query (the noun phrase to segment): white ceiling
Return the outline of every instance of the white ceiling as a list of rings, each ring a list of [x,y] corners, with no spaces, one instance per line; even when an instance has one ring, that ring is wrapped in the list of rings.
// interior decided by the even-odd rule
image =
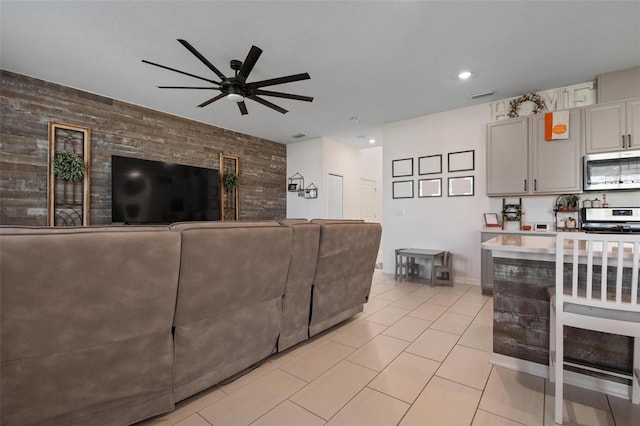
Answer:
[[[640,1],[423,1],[20,1],[0,0],[0,67],[7,70],[287,144],[323,136],[357,147],[368,147],[368,138],[382,139],[381,124],[592,80],[601,73],[640,65]],[[315,97],[312,103],[275,98],[267,98],[291,112],[284,115],[248,100],[249,115],[241,116],[237,107],[225,99],[203,108],[195,107],[219,92],[157,89],[158,85],[198,85],[201,81],[142,63],[143,59],[211,78],[215,75],[176,41],[179,37],[188,41],[225,74],[230,75],[229,60],[244,59],[252,44],[264,50],[249,78],[250,82],[308,71],[312,79],[267,89]],[[472,101],[470,94],[495,89],[495,95]],[[470,80],[460,81],[456,75],[465,68],[475,73]],[[308,136],[299,140],[291,137],[299,132]]]

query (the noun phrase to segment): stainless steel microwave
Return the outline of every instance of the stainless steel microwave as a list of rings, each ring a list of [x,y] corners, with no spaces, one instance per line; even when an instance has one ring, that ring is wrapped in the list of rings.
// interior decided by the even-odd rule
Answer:
[[[628,150],[616,152],[591,154],[584,155],[584,190],[603,190],[626,189],[640,189],[640,150]]]

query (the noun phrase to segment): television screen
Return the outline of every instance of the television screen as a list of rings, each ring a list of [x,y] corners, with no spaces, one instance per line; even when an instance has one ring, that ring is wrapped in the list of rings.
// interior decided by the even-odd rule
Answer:
[[[117,156],[112,156],[112,221],[133,224],[165,224],[182,221],[207,221],[220,219],[219,170]]]

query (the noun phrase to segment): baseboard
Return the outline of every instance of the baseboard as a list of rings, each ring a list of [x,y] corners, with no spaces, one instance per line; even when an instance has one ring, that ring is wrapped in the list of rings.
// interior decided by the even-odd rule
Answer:
[[[631,399],[631,387],[626,385],[599,378],[565,370],[564,373],[565,383],[583,388],[629,400]],[[490,362],[494,365],[521,372],[543,378],[548,379],[548,366],[499,354],[492,353]]]

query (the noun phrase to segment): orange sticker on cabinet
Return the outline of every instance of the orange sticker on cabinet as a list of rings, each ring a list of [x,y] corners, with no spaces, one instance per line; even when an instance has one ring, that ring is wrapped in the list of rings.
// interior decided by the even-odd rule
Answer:
[[[552,131],[553,133],[558,135],[563,134],[567,131],[567,125],[563,123],[559,123],[555,125],[554,125],[552,129]]]

